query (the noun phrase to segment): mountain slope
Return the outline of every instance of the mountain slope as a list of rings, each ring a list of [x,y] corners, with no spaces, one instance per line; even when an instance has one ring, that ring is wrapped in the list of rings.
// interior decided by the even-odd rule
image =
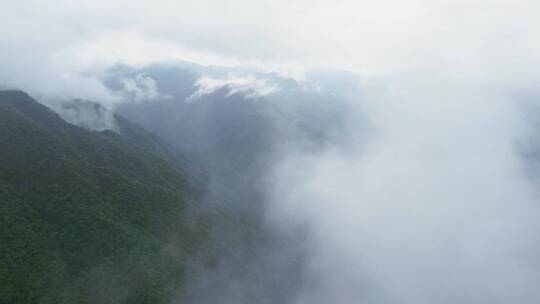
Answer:
[[[119,106],[117,113],[153,132],[173,147],[194,158],[209,174],[201,204],[211,223],[211,240],[206,250],[216,259],[212,266],[202,270],[191,289],[190,303],[289,303],[294,301],[296,288],[301,282],[299,275],[306,253],[303,231],[278,231],[267,220],[266,208],[271,203],[268,196],[268,177],[272,175],[271,168],[282,149],[286,150],[297,144],[311,149],[332,139],[341,127],[334,124],[335,117],[344,115],[344,111],[331,109],[329,101],[335,101],[337,97],[328,96],[315,90],[305,89],[300,83],[274,75],[230,70],[226,68],[209,68],[193,69],[171,65],[156,65],[138,69],[115,67],[108,72],[103,83],[115,93],[130,99],[130,90],[125,83],[138,83],[142,78],[154,83],[157,94],[151,100],[143,101],[134,99]],[[256,88],[237,88],[234,83],[228,83],[231,77],[247,81],[265,83],[281,88],[272,94],[258,96],[255,92]],[[219,85],[206,91],[199,82],[200,79],[209,79]],[[144,91],[144,83],[140,83],[140,89]],[[204,94],[196,94],[200,89]]]
[[[190,206],[194,203],[187,181],[177,166],[111,131],[91,132],[69,124],[53,112],[21,91],[0,91],[0,231],[0,298],[7,303],[166,303],[176,296],[188,273],[189,261],[194,261],[200,244],[205,236],[205,228],[192,217],[186,217]]]

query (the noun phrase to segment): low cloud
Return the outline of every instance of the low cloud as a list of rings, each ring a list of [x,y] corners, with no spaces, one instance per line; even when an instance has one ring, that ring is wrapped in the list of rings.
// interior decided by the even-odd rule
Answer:
[[[282,161],[276,167],[270,210],[278,226],[304,225],[308,227],[310,242],[304,281],[297,303],[418,303],[537,303],[540,296],[536,283],[540,278],[540,265],[538,261],[540,230],[540,210],[537,186],[524,171],[525,161],[517,148],[524,135],[534,131],[524,124],[521,109],[511,95],[502,94],[492,87],[477,88],[472,84],[458,84],[448,80],[434,81],[403,79],[398,84],[374,90],[364,89],[365,98],[348,125],[351,141],[331,145],[319,151],[284,150]],[[369,122],[372,132],[367,137],[359,114]]]
[[[253,99],[270,95],[281,90],[278,84],[273,83],[264,79],[258,79],[252,75],[244,76],[235,76],[232,74],[228,74],[226,78],[215,78],[204,76],[200,77],[196,82],[194,86],[198,87],[197,91],[188,98],[188,102],[199,98],[203,96],[211,94],[220,89],[228,89],[227,97],[239,94],[248,99]]]
[[[124,98],[133,101],[140,102],[152,100],[160,98],[170,98],[170,96],[164,95],[159,92],[157,84],[155,80],[150,77],[143,74],[138,74],[132,78],[125,78],[121,80],[122,88],[119,92]]]
[[[107,130],[118,130],[116,119],[113,111],[97,103],[89,101],[77,99],[77,100],[68,101],[54,105],[54,110],[68,122],[90,130],[100,131]]]

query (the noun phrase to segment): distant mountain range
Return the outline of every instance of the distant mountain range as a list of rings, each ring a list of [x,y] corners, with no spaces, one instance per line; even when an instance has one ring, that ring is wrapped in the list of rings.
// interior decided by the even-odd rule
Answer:
[[[0,90],[0,244],[0,300],[7,303],[216,303],[226,299],[257,303],[286,303],[293,298],[305,254],[301,231],[279,232],[267,227],[264,211],[267,201],[266,184],[270,166],[283,151],[289,149],[314,150],[347,136],[342,122],[347,119],[347,100],[330,89],[336,87],[326,82],[323,71],[311,76],[318,80],[301,82],[276,75],[231,68],[205,67],[185,63],[177,65],[156,65],[140,68],[117,66],[111,68],[100,78],[110,91],[125,100],[114,111],[95,102],[81,99],[56,101],[51,109],[19,90]],[[237,289],[238,282],[249,289]],[[342,93],[351,88],[344,84]]]

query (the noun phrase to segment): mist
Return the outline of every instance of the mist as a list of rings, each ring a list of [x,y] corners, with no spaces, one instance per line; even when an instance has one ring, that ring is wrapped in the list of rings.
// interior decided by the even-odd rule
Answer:
[[[524,158],[519,149],[534,131],[525,121],[520,103],[509,94],[501,94],[494,88],[483,88],[468,84],[410,78],[394,85],[365,89],[361,102],[356,102],[347,126],[351,136],[344,143],[328,145],[316,152],[299,149],[286,149],[280,162],[276,165],[270,194],[274,199],[269,211],[276,224],[291,227],[305,226],[309,232],[307,263],[302,289],[296,303],[534,303],[540,298],[536,284],[540,275],[540,265],[537,260],[540,235],[537,186],[525,169],[531,161]]]

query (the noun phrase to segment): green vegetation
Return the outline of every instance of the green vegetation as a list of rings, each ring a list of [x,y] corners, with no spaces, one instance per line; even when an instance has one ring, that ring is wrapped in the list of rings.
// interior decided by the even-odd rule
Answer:
[[[181,297],[183,284],[190,275],[189,264],[196,260],[207,231],[205,223],[188,214],[191,206],[195,204],[191,190],[179,166],[165,153],[166,149],[155,149],[159,143],[148,140],[147,134],[141,134],[142,145],[137,145],[137,127],[125,125],[131,131],[129,140],[111,131],[93,132],[68,124],[53,112],[21,91],[0,91],[0,303],[169,303],[172,299]]]

